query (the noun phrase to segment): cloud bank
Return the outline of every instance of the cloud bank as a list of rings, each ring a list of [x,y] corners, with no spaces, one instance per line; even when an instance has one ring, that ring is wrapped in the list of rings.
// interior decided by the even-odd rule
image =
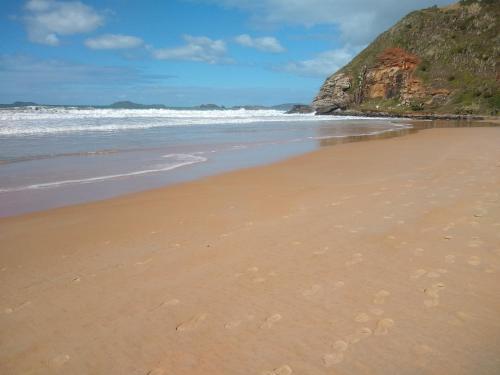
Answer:
[[[53,0],[30,0],[25,4],[24,11],[22,18],[26,28],[29,40],[33,42],[52,46],[56,46],[60,44],[60,36],[82,33],[86,33],[94,30],[104,24],[104,17],[92,8],[78,1],[65,2]]]
[[[269,26],[300,25],[309,27],[317,25],[336,25],[340,32],[340,36],[344,42],[354,45],[367,44],[381,32],[388,28],[404,15],[412,10],[435,5],[451,4],[455,0],[380,0],[376,1],[370,0],[262,0],[258,1],[252,0],[197,0],[202,2],[214,4],[228,8],[235,8],[247,12],[253,24],[259,26]]]
[[[227,62],[228,60],[225,56],[227,51],[225,42],[222,40],[214,40],[204,36],[198,36],[184,35],[183,38],[186,43],[184,46],[173,48],[167,48],[153,49],[152,52],[153,57],[160,60],[184,60],[202,62],[213,64]]]

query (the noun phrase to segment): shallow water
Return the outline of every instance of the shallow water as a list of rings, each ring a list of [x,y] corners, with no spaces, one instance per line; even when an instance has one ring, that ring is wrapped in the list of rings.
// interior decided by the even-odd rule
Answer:
[[[409,128],[403,124],[397,124],[385,119],[365,119],[345,117],[315,116],[307,114],[287,115],[280,111],[264,110],[193,111],[189,110],[129,110],[53,108],[0,110],[0,217],[106,198],[167,185],[227,171],[273,162],[313,150],[321,146],[359,138],[397,134]]]

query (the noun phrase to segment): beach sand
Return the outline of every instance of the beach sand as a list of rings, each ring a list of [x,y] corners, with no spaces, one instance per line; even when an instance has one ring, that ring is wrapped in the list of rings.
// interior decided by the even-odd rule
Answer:
[[[220,175],[193,182],[118,198],[0,220],[0,374],[148,374],[152,375],[237,374],[279,375],[300,374],[500,374],[500,128],[427,129],[404,137],[337,145],[279,163]]]

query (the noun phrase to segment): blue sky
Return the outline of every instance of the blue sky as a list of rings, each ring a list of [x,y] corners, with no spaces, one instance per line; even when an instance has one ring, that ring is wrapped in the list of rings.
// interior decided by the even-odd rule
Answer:
[[[181,0],[154,1],[150,0],[85,0],[79,1],[45,0],[16,1],[2,0],[0,28],[0,83],[0,103],[6,103],[21,100],[55,104],[106,104],[120,100],[181,106],[214,103],[224,105],[259,104],[269,105],[290,102],[310,102],[325,78],[345,64],[374,38],[411,10],[429,6],[449,4],[449,0]]]

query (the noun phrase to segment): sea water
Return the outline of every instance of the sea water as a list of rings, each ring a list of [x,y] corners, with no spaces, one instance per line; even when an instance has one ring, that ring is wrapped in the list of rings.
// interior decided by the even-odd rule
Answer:
[[[227,171],[273,162],[313,150],[329,140],[339,140],[350,137],[400,131],[404,125],[396,124],[386,119],[367,119],[346,117],[318,116],[311,114],[288,114],[275,110],[182,110],[160,109],[106,109],[59,107],[25,107],[0,110],[0,217],[100,199],[177,183]]]

